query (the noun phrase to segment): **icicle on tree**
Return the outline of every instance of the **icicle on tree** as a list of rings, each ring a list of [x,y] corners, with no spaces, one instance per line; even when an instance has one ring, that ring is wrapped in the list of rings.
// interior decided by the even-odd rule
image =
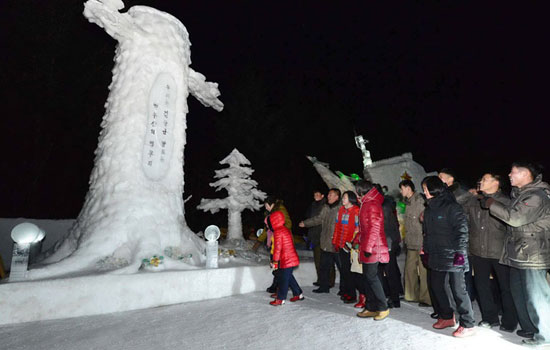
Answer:
[[[101,27],[118,42],[111,84],[97,149],[94,168],[90,177],[90,187],[83,207],[74,225],[65,239],[55,245],[53,253],[43,263],[49,265],[29,271],[29,278],[43,278],[71,273],[118,269],[119,272],[137,272],[142,259],[163,253],[165,249],[178,248],[187,253],[192,253],[195,264],[199,262],[204,244],[188,227],[185,220],[182,195],[184,183],[183,162],[188,94],[190,93],[204,105],[222,111],[223,105],[218,99],[219,92],[216,83],[206,82],[204,76],[191,69],[189,36],[183,24],[170,14],[146,6],[134,6],[124,13],[118,12],[125,6],[121,0],[90,0],[85,3],[84,17]]]
[[[257,182],[251,179],[250,177],[254,170],[247,166],[251,165],[250,161],[235,148],[226,158],[219,162],[221,164],[229,164],[228,168],[215,171],[215,178],[220,180],[209,184],[211,187],[215,187],[217,191],[224,189],[228,192],[229,196],[223,199],[202,199],[198,209],[215,213],[222,209],[228,209],[228,239],[243,239],[241,216],[241,212],[245,209],[256,210],[260,209],[262,205],[260,201],[266,199],[266,194],[256,188]]]

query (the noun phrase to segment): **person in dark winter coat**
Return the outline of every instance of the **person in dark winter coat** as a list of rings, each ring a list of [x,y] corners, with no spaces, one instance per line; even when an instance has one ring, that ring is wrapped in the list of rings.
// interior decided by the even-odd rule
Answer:
[[[321,258],[320,265],[320,284],[319,288],[313,290],[314,293],[329,293],[330,289],[330,270],[335,265],[340,270],[341,266],[338,253],[336,254],[332,241],[338,211],[340,207],[340,200],[341,194],[340,190],[335,188],[329,190],[327,197],[327,204],[323,206],[321,212],[315,217],[303,221],[299,223],[299,227],[310,227],[322,224],[322,229],[320,237]],[[342,286],[340,283],[340,294],[343,294]]]
[[[452,169],[448,168],[444,168],[438,172],[438,176],[448,187],[449,191],[453,194],[456,200],[463,208],[470,198],[474,197],[474,195],[468,191],[461,187],[461,186],[457,179],[456,173]],[[471,269],[465,272],[465,278],[467,291],[470,297],[471,301],[474,301],[476,297],[476,292]]]
[[[509,204],[503,203],[494,198],[488,197],[481,198],[481,205],[489,209],[491,214],[500,219],[509,225],[509,232],[504,243],[504,250],[500,262],[510,267],[510,280],[512,296],[515,304],[521,329],[516,334],[528,338],[522,341],[528,345],[537,345],[550,344],[550,287],[546,279],[547,271],[550,267],[550,186],[543,181],[539,166],[526,162],[518,162],[513,164],[509,176],[512,187],[511,200]]]
[[[320,276],[320,258],[321,254],[320,241],[320,237],[322,229],[322,225],[317,225],[315,226],[308,227],[307,233],[307,237],[308,241],[312,244],[313,248],[314,260],[317,276],[316,282],[313,284],[319,286]],[[312,218],[318,215],[321,211],[323,207],[326,203],[326,199],[323,193],[319,190],[314,190],[313,195],[313,201],[309,207],[305,215],[306,219]],[[331,270],[330,284],[333,285],[335,272],[333,267]]]
[[[304,299],[301,289],[293,275],[293,269],[299,265],[299,259],[295,249],[292,235],[289,229],[285,227],[285,215],[280,211],[275,211],[270,214],[266,220],[269,227],[273,232],[273,256],[271,265],[274,270],[278,270],[278,273],[276,274],[278,287],[276,299],[269,304],[276,306],[281,305],[286,299],[289,286],[292,291],[294,297],[290,299],[293,302]]]
[[[472,197],[465,205],[466,212],[469,224],[469,245],[470,261],[475,272],[474,279],[482,316],[479,326],[489,328],[499,326],[502,331],[514,332],[518,322],[516,311],[511,293],[510,282],[510,267],[498,263],[502,253],[508,226],[502,221],[489,214],[489,210],[481,208],[478,198]],[[479,190],[485,196],[493,198],[508,206],[510,199],[500,189],[501,180],[499,175],[492,173],[487,173],[481,178]],[[499,320],[499,308],[494,299],[491,287],[491,273],[498,284],[502,306],[502,324]]]
[[[475,323],[471,302],[465,288],[464,272],[469,269],[467,252],[468,242],[468,225],[465,213],[462,207],[448,190],[446,185],[436,176],[428,176],[421,182],[427,201],[427,206],[424,212],[423,221],[425,235],[424,240],[424,250],[427,255],[428,266],[431,270],[431,284],[439,305],[439,320],[432,326],[437,329],[442,329],[455,326],[456,322],[449,298],[452,297],[456,303],[456,309],[459,314],[459,321],[460,325],[457,330],[452,333],[454,337],[464,337],[474,334],[474,327]],[[452,296],[448,295],[445,285],[447,279],[451,285]]]
[[[383,285],[386,294],[388,298],[388,306],[391,308],[400,308],[400,301],[399,297],[403,290],[401,279],[401,274],[397,262],[397,258],[401,252],[400,241],[401,243],[401,237],[399,229],[399,223],[397,219],[395,200],[390,196],[386,195],[382,204],[384,219],[384,229],[389,251],[389,262],[386,264],[379,264],[379,269],[378,273]],[[374,185],[381,194],[382,189],[379,185]]]
[[[360,260],[362,264],[365,284],[365,289],[367,296],[367,307],[356,315],[359,317],[372,317],[377,321],[385,319],[389,314],[389,310],[382,284],[378,276],[378,263],[389,263],[389,254],[388,247],[384,230],[384,216],[382,206],[384,199],[383,195],[368,181],[363,180],[356,183],[356,190],[360,200],[361,206],[359,215],[360,231],[354,242],[358,242],[360,247]]]

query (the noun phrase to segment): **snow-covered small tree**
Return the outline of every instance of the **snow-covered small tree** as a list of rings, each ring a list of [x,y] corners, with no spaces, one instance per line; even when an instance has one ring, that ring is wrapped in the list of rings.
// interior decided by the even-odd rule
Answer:
[[[252,165],[249,160],[235,148],[231,153],[219,163],[222,164],[229,164],[228,168],[215,171],[215,178],[220,180],[209,184],[211,187],[215,187],[217,191],[224,189],[228,192],[229,196],[223,199],[202,199],[198,209],[215,213],[222,209],[228,209],[228,239],[243,239],[242,231],[241,212],[245,209],[256,210],[260,209],[262,205],[260,201],[266,199],[266,193],[256,189],[257,182],[251,179],[250,177],[254,170],[248,166]]]

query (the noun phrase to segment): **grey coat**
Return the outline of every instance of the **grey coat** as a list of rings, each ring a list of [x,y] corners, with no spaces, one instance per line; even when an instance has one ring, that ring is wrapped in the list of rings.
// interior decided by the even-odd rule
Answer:
[[[494,202],[490,207],[491,214],[509,224],[509,233],[505,240],[503,254],[500,261],[503,264],[520,269],[550,269],[550,186],[542,180],[540,174],[533,182],[521,188],[514,187],[511,196],[511,202],[507,205],[498,201]]]
[[[475,197],[471,197],[465,205],[465,211],[468,217],[469,227],[469,253],[479,257],[495,259],[500,259],[504,248],[504,242],[507,235],[507,226],[504,222],[490,214],[489,210],[481,208],[479,200]],[[487,195],[506,205],[510,203],[510,198],[499,191],[493,194]]]
[[[311,227],[319,225],[323,225],[322,226],[320,237],[320,246],[321,250],[328,252],[335,252],[332,242],[332,238],[334,233],[336,221],[340,205],[339,201],[331,206],[327,204],[323,205],[320,213],[316,216],[303,221],[306,228],[307,227]]]
[[[404,242],[407,248],[407,249],[420,251],[422,247],[423,241],[422,223],[420,221],[420,216],[425,208],[424,202],[425,204],[424,198],[416,191],[409,199],[405,199],[406,207],[404,216],[405,234]]]

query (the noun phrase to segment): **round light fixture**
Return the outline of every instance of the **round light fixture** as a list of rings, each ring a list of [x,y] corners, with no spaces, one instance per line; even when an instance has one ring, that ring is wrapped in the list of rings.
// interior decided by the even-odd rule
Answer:
[[[21,245],[28,244],[35,242],[40,239],[44,237],[44,232],[36,225],[31,223],[25,222],[26,223],[21,223],[17,225],[12,229],[11,234],[11,238],[17,243]]]
[[[207,241],[216,241],[220,236],[220,229],[215,225],[209,225],[205,230],[204,235]]]

